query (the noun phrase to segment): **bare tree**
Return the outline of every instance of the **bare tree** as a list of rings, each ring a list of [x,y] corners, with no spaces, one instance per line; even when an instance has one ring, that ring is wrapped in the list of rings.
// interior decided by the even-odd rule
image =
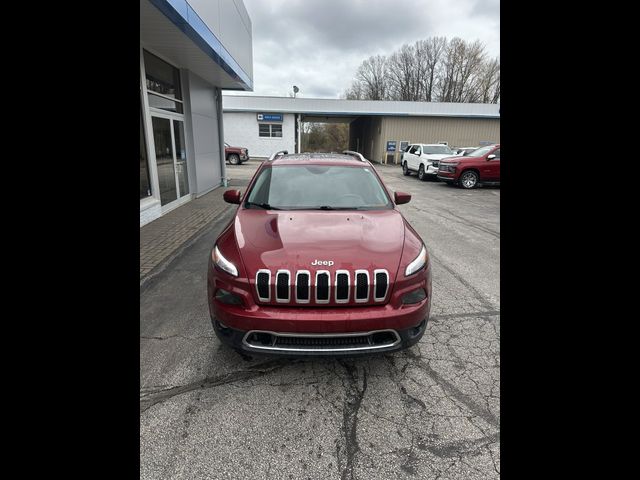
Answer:
[[[356,80],[352,82],[352,85],[343,93],[343,98],[350,100],[359,100],[364,99],[364,94],[363,89],[361,83]]]
[[[388,57],[379,55],[370,57],[361,64],[351,85],[343,95],[348,99],[423,101],[499,103],[500,97],[500,68],[499,59],[487,59],[484,45],[479,41],[469,42],[457,37],[449,41],[444,37],[432,37],[417,41],[412,45],[406,44]]]
[[[387,93],[387,82],[386,59],[384,56],[379,55],[370,57],[361,64],[356,74],[356,79],[360,82],[363,92],[364,98],[372,100],[382,100],[386,99]]]
[[[432,37],[425,40],[417,41],[415,45],[415,52],[416,60],[419,64],[418,70],[419,74],[420,90],[420,100],[431,102],[434,98],[436,81],[441,61],[442,54],[447,45],[447,41],[445,37]]]
[[[400,50],[394,53],[389,57],[387,70],[389,79],[388,86],[389,98],[394,100],[409,101],[414,101],[419,100],[419,74],[417,70],[417,63],[414,47],[404,44]]]
[[[496,99],[499,99],[500,77],[500,63],[498,57],[484,63],[478,77],[478,101],[482,103],[497,103]]]

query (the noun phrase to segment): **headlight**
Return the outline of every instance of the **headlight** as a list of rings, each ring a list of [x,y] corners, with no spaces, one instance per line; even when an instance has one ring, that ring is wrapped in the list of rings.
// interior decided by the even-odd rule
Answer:
[[[405,276],[409,276],[417,272],[425,266],[427,255],[426,246],[425,248],[424,244],[419,254],[406,268],[405,272]]]
[[[238,276],[238,272],[236,267],[220,253],[220,252],[216,244],[213,250],[212,259],[215,265],[216,265],[224,271],[228,273],[233,276]]]

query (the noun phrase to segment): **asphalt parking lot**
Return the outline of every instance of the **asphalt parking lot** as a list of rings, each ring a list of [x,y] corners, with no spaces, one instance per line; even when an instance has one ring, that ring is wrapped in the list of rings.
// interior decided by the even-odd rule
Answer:
[[[206,261],[214,240],[232,215],[234,206],[211,224],[211,229],[140,290],[140,458],[142,479],[390,479],[397,478],[462,479],[499,478],[500,464],[500,224],[500,189],[495,187],[466,191],[435,181],[420,182],[415,176],[403,177],[400,167],[378,166],[377,170],[392,189],[412,193],[411,203],[398,207],[427,244],[433,264],[433,306],[428,329],[418,345],[402,352],[359,359],[313,359],[291,360],[259,356],[247,361],[218,342],[211,327],[206,298]],[[258,164],[227,166],[230,178],[248,180]]]

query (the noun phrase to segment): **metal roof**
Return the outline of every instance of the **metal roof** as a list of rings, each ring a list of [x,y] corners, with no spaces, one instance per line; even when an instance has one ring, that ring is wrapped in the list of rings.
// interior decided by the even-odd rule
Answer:
[[[245,95],[223,95],[223,112],[267,112],[313,114],[325,116],[352,116],[369,115],[392,116],[428,116],[451,117],[500,118],[500,104],[450,103],[396,101],[351,100],[335,99],[275,97]]]

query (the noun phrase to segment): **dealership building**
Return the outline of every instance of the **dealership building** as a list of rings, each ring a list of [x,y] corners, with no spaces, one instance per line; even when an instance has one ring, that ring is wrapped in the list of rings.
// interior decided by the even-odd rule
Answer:
[[[265,158],[275,151],[301,152],[301,122],[337,122],[349,124],[349,149],[358,151],[371,160],[383,163],[398,163],[400,146],[410,143],[446,143],[451,146],[459,147],[476,146],[500,142],[500,104],[480,104],[383,101],[272,97],[241,95],[223,95],[224,126],[224,140],[233,146],[246,147],[251,157]]]
[[[192,199],[205,194],[224,183],[226,178],[223,139],[222,89],[251,91],[253,87],[252,24],[242,0],[140,0],[140,227]]]

